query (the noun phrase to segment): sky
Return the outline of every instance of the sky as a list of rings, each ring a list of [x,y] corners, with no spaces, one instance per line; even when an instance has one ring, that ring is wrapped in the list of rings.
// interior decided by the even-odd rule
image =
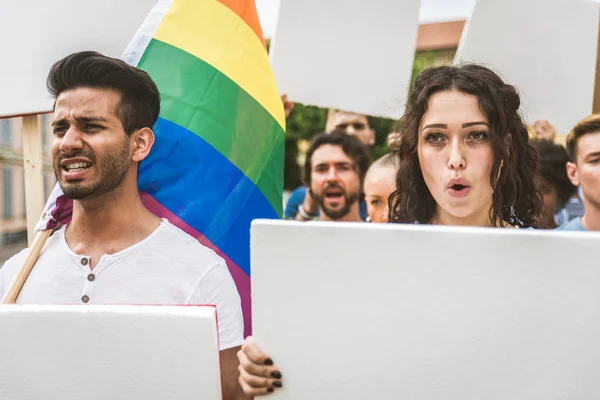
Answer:
[[[421,0],[420,18],[420,22],[424,23],[467,19],[471,14],[476,0]],[[264,35],[267,38],[272,37],[276,27],[279,4],[281,0],[255,0],[258,10]]]

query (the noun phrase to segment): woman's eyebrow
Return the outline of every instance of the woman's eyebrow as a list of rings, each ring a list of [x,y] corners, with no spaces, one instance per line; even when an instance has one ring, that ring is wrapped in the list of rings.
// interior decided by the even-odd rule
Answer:
[[[448,127],[448,125],[446,124],[428,124],[421,129],[424,130],[428,128],[434,128],[447,129]]]

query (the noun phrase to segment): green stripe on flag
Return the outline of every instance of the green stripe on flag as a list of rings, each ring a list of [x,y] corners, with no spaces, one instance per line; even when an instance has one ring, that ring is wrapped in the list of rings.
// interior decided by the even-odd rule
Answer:
[[[193,132],[207,142],[226,157],[254,183],[267,199],[278,215],[282,214],[283,172],[285,144],[285,135],[280,125],[257,101],[226,76],[207,63],[182,50],[153,38],[137,66],[149,73],[161,92],[161,111],[160,116]]]

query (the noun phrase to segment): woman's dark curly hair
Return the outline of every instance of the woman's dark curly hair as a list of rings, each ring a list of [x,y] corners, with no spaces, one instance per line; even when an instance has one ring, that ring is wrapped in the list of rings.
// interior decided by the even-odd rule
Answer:
[[[433,94],[443,91],[455,90],[476,96],[481,110],[488,119],[490,140],[493,149],[494,161],[490,177],[490,181],[494,190],[490,219],[492,226],[497,226],[499,220],[505,221],[517,226],[532,226],[541,209],[542,203],[541,195],[535,187],[534,178],[538,162],[537,153],[528,142],[528,131],[519,113],[520,99],[518,92],[513,86],[504,83],[498,75],[486,67],[473,64],[467,64],[460,66],[444,66],[428,69],[418,76],[408,99],[405,113],[399,122],[400,137],[398,149],[395,153],[399,167],[396,180],[396,190],[390,197],[390,222],[415,223],[430,223],[436,210],[436,203],[425,183],[419,163],[417,148],[419,137],[419,128],[427,109],[428,101]]]

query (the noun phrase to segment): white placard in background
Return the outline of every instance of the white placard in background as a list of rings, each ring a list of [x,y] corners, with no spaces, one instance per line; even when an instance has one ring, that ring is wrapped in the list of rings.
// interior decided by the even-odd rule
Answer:
[[[520,91],[525,118],[530,125],[537,119],[548,119],[562,135],[568,133],[575,124],[592,113],[598,34],[600,13],[598,4],[585,0],[478,0],[471,18],[466,25],[455,61],[473,61],[488,64],[509,83],[516,86]]]
[[[221,399],[218,340],[215,308],[191,306],[19,306],[0,306],[0,399],[89,400],[176,399]]]
[[[73,52],[87,50],[94,50],[113,57],[120,57],[127,46],[157,0],[133,0],[129,1],[115,0],[56,0],[50,1],[28,0],[0,0],[0,46],[4,58],[0,64],[0,117],[39,113],[51,111],[53,103],[46,89],[46,80],[49,70],[53,63]]]
[[[299,400],[309,399],[546,400],[572,399],[593,400],[600,398],[600,306],[600,264],[598,257],[600,233],[544,232],[526,230],[443,227],[386,224],[302,223],[275,221],[255,221],[252,228],[252,287],[254,333],[257,343],[270,354],[281,369],[285,380],[284,388],[276,390],[274,399]]]
[[[396,119],[400,117],[403,111],[409,86],[416,44],[420,0],[380,0],[376,1],[354,0],[285,0],[280,3],[278,20],[270,51],[274,73],[280,93],[287,93],[290,100],[301,103]]]

